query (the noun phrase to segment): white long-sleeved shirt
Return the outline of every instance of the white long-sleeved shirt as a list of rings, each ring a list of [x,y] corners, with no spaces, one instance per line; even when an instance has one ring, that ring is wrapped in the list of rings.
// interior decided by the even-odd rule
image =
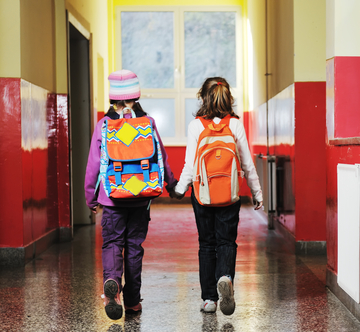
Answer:
[[[253,199],[259,202],[263,201],[263,198],[258,176],[251,156],[245,131],[243,124],[239,119],[231,118],[230,121],[229,127],[234,136],[237,147],[239,152],[242,169],[244,171],[248,186],[250,187]],[[188,137],[186,150],[185,163],[178,183],[175,188],[175,191],[179,194],[184,194],[192,183],[193,177],[193,168],[198,140],[198,139],[202,131],[205,129],[202,123],[199,119],[193,119],[188,126]],[[217,124],[222,120],[216,117],[212,120]]]

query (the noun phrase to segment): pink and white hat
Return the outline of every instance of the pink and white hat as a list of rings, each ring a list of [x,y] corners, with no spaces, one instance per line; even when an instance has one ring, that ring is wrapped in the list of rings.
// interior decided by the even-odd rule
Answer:
[[[123,70],[116,71],[110,74],[108,78],[110,83],[109,100],[125,100],[138,99],[140,96],[140,86],[138,77],[132,72],[128,70],[123,69]]]

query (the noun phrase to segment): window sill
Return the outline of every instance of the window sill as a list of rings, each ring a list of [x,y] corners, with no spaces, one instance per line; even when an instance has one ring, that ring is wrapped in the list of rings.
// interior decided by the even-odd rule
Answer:
[[[360,137],[350,137],[348,138],[338,138],[329,140],[329,144],[332,145],[336,146],[347,145],[360,145]]]

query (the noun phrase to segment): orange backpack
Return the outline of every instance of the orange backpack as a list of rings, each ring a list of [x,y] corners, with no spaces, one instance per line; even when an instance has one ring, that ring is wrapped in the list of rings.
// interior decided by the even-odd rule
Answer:
[[[193,185],[195,196],[201,205],[220,206],[225,206],[230,205],[239,200],[240,192],[243,176],[239,155],[234,137],[229,127],[231,116],[229,115],[222,119],[220,123],[216,124],[211,120],[207,120],[201,117],[196,117],[201,121],[205,128],[201,133],[198,140],[193,171]]]

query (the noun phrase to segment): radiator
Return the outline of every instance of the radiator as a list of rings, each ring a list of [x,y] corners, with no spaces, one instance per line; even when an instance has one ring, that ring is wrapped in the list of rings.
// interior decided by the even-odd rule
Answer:
[[[360,164],[353,165],[343,164],[338,164],[337,169],[338,201],[338,285],[351,297],[359,304],[360,291],[359,276],[360,276],[359,261],[359,253],[360,247],[359,243],[360,233]]]

